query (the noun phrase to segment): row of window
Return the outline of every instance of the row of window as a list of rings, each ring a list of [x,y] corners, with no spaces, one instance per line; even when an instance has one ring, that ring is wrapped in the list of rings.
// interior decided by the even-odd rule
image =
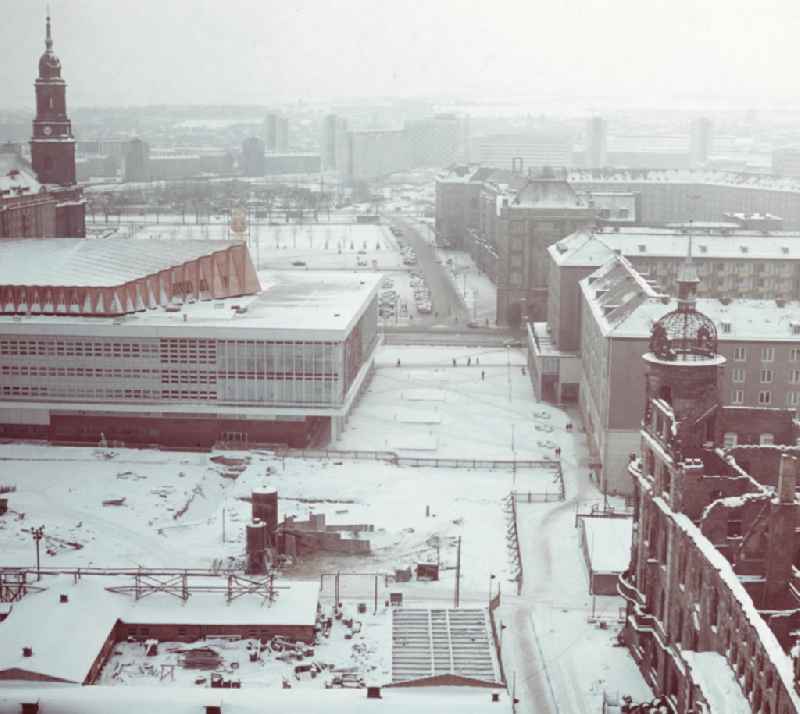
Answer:
[[[1,385],[0,390],[0,395],[6,397],[43,397],[61,398],[65,397],[95,399],[130,399],[143,400],[172,399],[216,401],[218,397],[216,391],[190,390],[163,390],[106,388],[102,389],[74,388],[70,387],[64,388],[43,386],[19,385]]]
[[[157,379],[163,384],[216,384],[219,379],[252,381],[257,380],[289,380],[336,381],[340,375],[336,372],[266,371],[262,370],[247,372],[223,372],[135,369],[118,369],[3,365],[0,368],[0,375],[18,377],[67,377],[133,379]]]
[[[746,370],[742,368],[734,368],[731,372],[731,381],[736,384],[742,384],[746,382]],[[759,373],[759,382],[763,384],[769,384],[773,382],[775,374],[774,370],[767,368],[762,368]],[[789,383],[794,384],[800,384],[800,369],[794,369],[789,371]]]
[[[48,340],[1,339],[0,344],[0,355],[19,356],[64,356],[87,357],[133,357],[146,356],[151,353],[158,354],[159,348],[155,342],[93,342]]]
[[[760,350],[760,362],[771,362],[775,361],[775,347],[762,347]],[[746,362],[748,359],[748,348],[743,346],[736,346],[733,351],[733,360],[739,362]],[[789,361],[794,362],[800,361],[800,348],[791,348],[789,351]],[[730,326],[726,329],[722,329],[722,332],[730,332]],[[723,326],[728,325],[731,323],[724,323]]]
[[[772,405],[773,399],[771,390],[760,390],[758,394],[758,404],[764,406]],[[744,390],[738,389],[732,390],[731,400],[731,404],[736,405],[740,405],[744,404]],[[797,392],[788,392],[786,398],[787,406],[797,406],[799,400]]]

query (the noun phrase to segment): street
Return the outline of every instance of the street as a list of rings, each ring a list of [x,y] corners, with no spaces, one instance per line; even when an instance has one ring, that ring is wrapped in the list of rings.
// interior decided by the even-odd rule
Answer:
[[[439,264],[435,248],[423,235],[418,224],[409,219],[392,216],[391,223],[403,231],[403,238],[416,252],[419,269],[423,274],[431,294],[434,314],[419,317],[417,321],[424,326],[431,326],[439,324],[464,325],[470,319],[463,302],[456,289],[446,275],[443,266]]]

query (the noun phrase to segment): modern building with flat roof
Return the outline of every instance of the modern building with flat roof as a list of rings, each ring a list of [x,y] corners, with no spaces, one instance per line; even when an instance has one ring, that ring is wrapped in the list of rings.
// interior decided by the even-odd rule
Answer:
[[[151,444],[205,448],[222,441],[239,444],[280,443],[298,447],[324,444],[336,437],[371,372],[374,351],[378,343],[376,297],[381,275],[289,271],[262,274],[261,286],[244,243],[232,241],[11,241],[0,245],[0,434],[8,438],[42,438],[63,442],[119,441],[130,445]]]

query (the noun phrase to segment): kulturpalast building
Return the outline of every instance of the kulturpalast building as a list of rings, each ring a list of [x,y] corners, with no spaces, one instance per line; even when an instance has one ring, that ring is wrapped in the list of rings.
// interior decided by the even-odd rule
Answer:
[[[85,235],[85,203],[81,189],[76,183],[75,143],[66,107],[66,84],[61,75],[61,62],[54,52],[49,16],[46,23],[45,51],[39,59],[39,73],[35,83],[36,97],[36,115],[33,121],[33,135],[30,143],[31,163],[27,163],[17,154],[0,154],[0,237],[81,237]]]
[[[69,237],[83,235],[83,198],[74,184],[74,142],[66,113],[61,64],[53,52],[48,18],[46,49],[40,60],[32,155],[36,178],[25,175],[31,189],[9,200],[36,203],[50,201],[49,214],[32,214],[36,231],[12,231],[10,239],[0,241],[0,437],[91,443],[104,440],[134,445],[153,444],[202,448],[221,442],[241,444],[277,443],[295,446],[324,445],[339,433],[357,397],[369,378],[377,341],[377,297],[380,275],[293,272],[262,274],[263,286],[245,244],[240,241],[171,241],[89,240]],[[8,199],[0,201],[0,220],[8,216]]]
[[[697,309],[694,290],[698,279],[689,263],[679,279],[678,306],[653,323],[644,356],[646,383],[638,456],[633,455],[626,470],[633,483],[635,508],[631,567],[619,578],[619,592],[628,601],[624,640],[648,682],[676,714],[748,712],[759,714],[790,714],[799,711],[797,630],[800,623],[798,509],[797,494],[798,463],[794,447],[752,446],[729,450],[719,448],[724,431],[757,428],[791,439],[794,426],[787,413],[768,409],[743,411],[723,407],[720,398],[720,373],[727,359],[718,353],[716,323]]]

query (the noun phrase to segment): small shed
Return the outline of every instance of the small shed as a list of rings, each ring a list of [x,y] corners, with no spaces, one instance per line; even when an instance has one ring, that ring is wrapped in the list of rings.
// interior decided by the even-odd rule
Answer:
[[[589,574],[589,585],[590,595],[617,595],[617,577],[628,568],[631,558],[632,536],[632,517],[585,516],[580,519],[581,527],[581,546]]]

